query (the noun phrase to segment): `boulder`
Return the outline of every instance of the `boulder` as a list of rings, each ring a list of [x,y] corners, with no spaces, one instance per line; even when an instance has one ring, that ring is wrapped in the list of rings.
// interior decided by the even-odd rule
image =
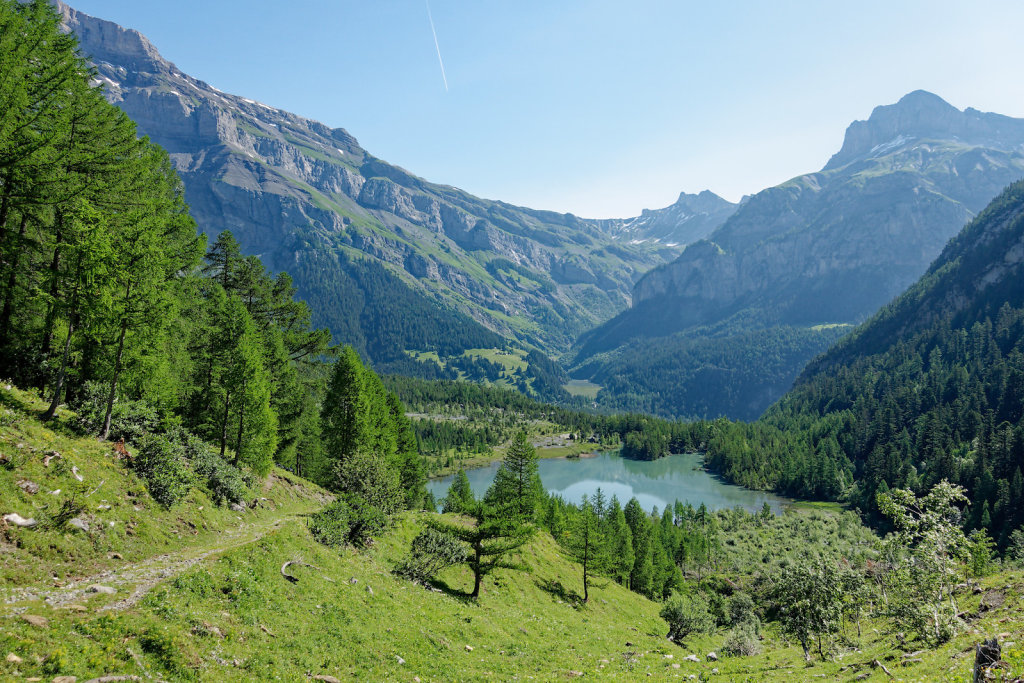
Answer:
[[[31,528],[37,526],[38,522],[33,518],[26,519],[15,513],[4,514],[3,519],[8,523],[15,526],[25,528]]]

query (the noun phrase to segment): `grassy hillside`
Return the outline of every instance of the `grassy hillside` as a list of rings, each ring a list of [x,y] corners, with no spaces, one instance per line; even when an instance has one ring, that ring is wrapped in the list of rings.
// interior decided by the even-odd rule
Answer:
[[[0,454],[0,508],[41,522],[33,530],[7,526],[1,535],[0,678],[11,680],[135,676],[142,680],[300,680],[329,675],[341,680],[556,680],[597,677],[609,680],[714,678],[720,680],[888,680],[882,665],[901,680],[968,680],[976,641],[999,635],[1012,672],[1024,671],[1024,651],[1009,643],[1024,643],[1024,574],[1000,573],[960,597],[969,629],[940,649],[922,651],[916,643],[902,643],[884,621],[863,618],[859,628],[848,622],[836,658],[805,664],[800,647],[785,640],[767,613],[760,656],[709,658],[722,651],[726,629],[672,643],[656,604],[605,578],[592,583],[590,603],[582,603],[579,565],[569,561],[551,536],[541,532],[514,558],[523,568],[499,570],[486,580],[478,603],[466,597],[473,579],[466,567],[447,568],[429,590],[393,575],[392,568],[405,556],[427,513],[405,513],[396,518],[393,528],[364,551],[330,549],[313,541],[303,517],[327,499],[323,490],[279,470],[253,489],[254,508],[218,508],[200,487],[170,510],[152,501],[143,483],[112,455],[111,445],[74,434],[68,412],[46,427],[35,417],[44,407],[32,393],[0,388]],[[850,528],[853,517],[827,508],[796,508],[760,535],[725,530],[722,575],[743,583],[754,575],[750,562],[761,564],[768,579],[779,556],[800,547],[823,549],[853,538],[871,544],[869,532]],[[59,522],[61,508],[69,498],[78,502],[89,532]],[[26,480],[40,486],[33,495],[18,485]]]
[[[31,530],[0,522],[0,546],[4,560],[0,567],[0,582],[6,588],[34,583],[41,576],[53,576],[55,585],[79,576],[117,569],[158,554],[185,550],[200,552],[207,546],[229,542],[241,543],[260,534],[275,523],[319,508],[331,496],[325,491],[282,470],[275,470],[266,481],[250,487],[247,506],[240,510],[215,505],[207,491],[194,487],[183,503],[167,510],[151,498],[143,481],[120,461],[111,443],[80,435],[71,424],[72,413],[61,409],[54,421],[44,425],[38,418],[46,406],[37,394],[0,384],[0,515],[14,513],[39,523]],[[84,521],[87,531],[71,525],[74,519]]]

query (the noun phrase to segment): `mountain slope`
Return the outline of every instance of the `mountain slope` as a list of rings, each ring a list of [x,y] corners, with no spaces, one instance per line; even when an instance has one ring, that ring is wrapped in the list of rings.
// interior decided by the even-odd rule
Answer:
[[[869,513],[875,510],[875,492],[894,487],[926,488],[945,478],[968,488],[973,502],[967,522],[970,527],[986,527],[1005,548],[1009,532],[1024,522],[1024,299],[1024,181],[1013,184],[956,237],[915,285],[808,367],[795,386],[746,435],[743,453],[732,450],[739,435],[733,432],[712,446],[711,464],[739,483],[772,487],[804,495],[831,497],[842,495]]]
[[[921,275],[949,238],[1006,185],[1024,176],[1024,121],[968,109],[962,112],[933,95],[917,90],[890,107],[877,107],[868,121],[851,124],[843,146],[821,172],[804,175],[753,196],[705,240],[689,245],[679,258],[646,274],[635,286],[633,307],[580,339],[575,360],[585,376],[614,375],[621,369],[615,362],[582,365],[593,356],[620,348],[632,339],[680,334],[685,338],[723,338],[754,329],[772,330],[780,326],[806,329],[820,324],[853,323],[864,319]],[[790,378],[830,340],[824,337],[804,350],[787,369]],[[726,403],[706,415],[745,416],[736,403]],[[756,402],[761,410],[782,392],[778,390]],[[680,414],[694,414],[686,404],[673,407]]]
[[[348,266],[342,254],[383,267],[418,298],[421,305],[461,313],[452,325],[467,324],[466,315],[491,330],[554,354],[568,347],[575,335],[627,307],[632,286],[639,274],[675,255],[672,249],[654,244],[639,245],[616,239],[594,221],[477,198],[453,187],[430,183],[370,155],[349,133],[245,98],[227,94],[176,69],[140,34],[58,4],[68,28],[80,38],[83,54],[91,57],[108,97],[135,119],[140,131],[168,150],[185,184],[187,201],[202,230],[211,235],[230,228],[248,253],[257,253],[271,269],[297,273],[296,282],[303,297],[324,302],[318,314],[344,342],[349,328],[362,328],[363,323],[338,306],[329,305]],[[410,350],[434,351],[445,336],[442,331],[420,339]],[[371,344],[367,349],[377,362],[386,356]]]

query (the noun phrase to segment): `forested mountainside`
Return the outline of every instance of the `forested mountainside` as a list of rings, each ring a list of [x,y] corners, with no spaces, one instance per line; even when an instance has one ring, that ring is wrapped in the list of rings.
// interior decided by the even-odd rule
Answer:
[[[107,96],[136,122],[140,131],[168,150],[185,186],[185,195],[200,229],[211,236],[230,229],[246,253],[258,254],[271,271],[289,271],[302,298],[315,303],[314,321],[367,354],[381,369],[437,375],[433,362],[402,356],[404,351],[439,352],[449,356],[470,348],[500,346],[483,328],[551,355],[565,350],[578,334],[627,307],[634,282],[644,271],[675,256],[682,241],[702,236],[721,223],[731,204],[705,195],[691,208],[658,218],[655,234],[634,238],[628,220],[599,222],[477,198],[453,187],[431,183],[372,156],[347,132],[215,88],[176,69],[143,35],[59,4],[66,26],[80,38],[83,55],[92,59]],[[378,311],[392,303],[392,295],[403,303],[390,313],[394,327],[382,337],[362,310]],[[690,222],[682,239],[674,235],[671,221]],[[468,334],[451,339],[447,329],[469,328]]]
[[[793,388],[754,425],[728,425],[710,442],[709,463],[734,481],[749,486],[774,488],[791,494],[845,499],[872,515],[876,513],[876,493],[900,486],[924,491],[944,478],[966,487],[971,501],[968,528],[987,528],[1004,547],[1010,532],[1024,521],[1024,315],[1024,181],[1012,185],[956,236],[916,284],[808,367]]]
[[[892,105],[876,108],[869,119],[850,125],[842,148],[820,172],[804,175],[754,195],[708,238],[689,245],[678,259],[647,274],[635,285],[633,307],[579,339],[574,374],[603,384],[613,378],[663,415],[755,417],[784,391],[806,363],[836,338],[827,325],[859,323],[918,278],[954,234],[1008,184],[1024,176],[1024,120],[970,110],[960,111],[929,92],[916,91]],[[701,375],[710,383],[730,385],[725,398],[710,405],[695,402],[670,386]],[[678,347],[683,361],[658,352],[647,368],[632,356],[638,339],[657,338],[657,348]],[[691,351],[705,339],[715,339],[708,349],[737,348],[730,361]],[[746,379],[751,363],[779,381],[749,384]],[[620,405],[621,390],[597,399]]]

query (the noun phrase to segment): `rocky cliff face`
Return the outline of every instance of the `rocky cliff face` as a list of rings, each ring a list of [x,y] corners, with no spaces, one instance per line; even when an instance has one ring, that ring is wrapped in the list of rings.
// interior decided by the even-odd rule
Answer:
[[[713,322],[744,308],[768,309],[781,323],[850,322],[867,316],[918,278],[954,234],[1008,184],[1024,176],[1024,121],[970,110],[961,112],[932,94],[918,91],[907,96],[894,105],[877,108],[868,121],[855,122],[848,129],[843,148],[821,172],[805,175],[755,195],[705,241],[693,244],[674,262],[656,269],[639,280],[633,295],[636,303],[667,297],[706,310],[705,322]]]
[[[80,38],[82,53],[92,60],[109,100],[121,107],[136,121],[139,131],[167,149],[185,184],[187,199],[202,231],[212,235],[229,228],[247,252],[259,254],[270,269],[289,270],[304,260],[323,263],[321,256],[342,250],[376,259],[442,307],[459,309],[494,330],[555,352],[566,349],[576,334],[628,307],[632,285],[644,271],[677,255],[679,249],[618,239],[609,226],[567,215],[531,210],[475,197],[452,187],[430,183],[370,155],[349,133],[242,97],[227,94],[176,69],[142,34],[84,14],[58,2],[66,27]],[[301,292],[313,293],[316,283],[296,279]],[[513,263],[514,275],[503,265]]]

